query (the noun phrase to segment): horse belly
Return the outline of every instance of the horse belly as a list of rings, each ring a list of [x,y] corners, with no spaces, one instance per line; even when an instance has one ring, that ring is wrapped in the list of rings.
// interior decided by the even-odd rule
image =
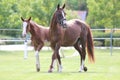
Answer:
[[[62,42],[62,46],[73,46],[75,44],[79,37],[74,35],[75,36],[69,36],[71,37],[66,36]]]
[[[63,42],[61,46],[67,47],[68,46],[72,46],[76,43],[72,41],[66,41],[68,42]]]

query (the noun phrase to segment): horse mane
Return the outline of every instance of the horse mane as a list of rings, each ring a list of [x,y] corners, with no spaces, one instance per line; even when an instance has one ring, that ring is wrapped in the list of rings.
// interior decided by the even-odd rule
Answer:
[[[55,11],[52,18],[50,25],[51,30],[54,26],[58,25],[57,24],[56,15],[56,11]]]
[[[30,23],[33,27],[34,25],[38,27],[39,28],[47,28],[44,26],[40,25],[35,22],[31,20]]]

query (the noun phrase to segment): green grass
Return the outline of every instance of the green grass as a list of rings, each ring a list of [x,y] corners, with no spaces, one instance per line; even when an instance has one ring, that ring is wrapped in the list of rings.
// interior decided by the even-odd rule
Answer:
[[[79,68],[79,56],[74,57],[64,58],[62,59],[63,71],[62,73],[58,73],[56,69],[55,70],[53,73],[49,73],[47,72],[49,68],[51,60],[52,51],[41,51],[40,56],[41,67],[41,71],[40,72],[36,72],[34,51],[29,51],[28,59],[26,60],[23,59],[23,51],[0,51],[0,80],[119,80],[120,78],[120,50],[113,50],[113,54],[114,55],[110,56],[110,52],[109,49],[107,50],[102,49],[98,50],[96,48],[95,53],[96,60],[95,64],[91,64],[88,60],[88,58],[86,58],[86,62],[85,63],[88,69],[88,71],[82,73],[78,72]],[[65,56],[69,56],[73,54],[74,50],[64,50],[64,52]]]

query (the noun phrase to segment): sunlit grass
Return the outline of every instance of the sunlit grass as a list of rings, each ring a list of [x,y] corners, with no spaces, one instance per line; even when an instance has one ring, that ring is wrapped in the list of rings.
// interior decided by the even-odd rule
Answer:
[[[119,80],[120,78],[119,73],[120,75],[120,54],[120,50],[113,50],[113,54],[114,55],[110,56],[110,50],[108,49],[99,49],[101,50],[95,49],[95,56],[96,60],[95,64],[91,64],[86,56],[86,61],[85,63],[89,71],[81,73],[78,72],[80,63],[79,59],[80,60],[79,56],[71,57],[67,57],[70,56],[74,53],[74,50],[65,50],[63,51],[66,58],[62,58],[63,71],[62,73],[58,73],[56,68],[55,71],[53,73],[49,73],[47,72],[49,68],[51,61],[52,51],[41,51],[40,54],[41,70],[40,72],[36,72],[34,51],[29,51],[28,54],[28,59],[26,60],[24,60],[23,55],[23,51],[0,51],[0,80],[103,80]]]

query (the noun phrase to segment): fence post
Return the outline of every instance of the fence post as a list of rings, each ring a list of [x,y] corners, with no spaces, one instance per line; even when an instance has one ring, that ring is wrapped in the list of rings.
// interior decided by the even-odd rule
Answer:
[[[28,58],[27,47],[27,36],[24,41],[24,59],[27,59]]]
[[[111,29],[110,38],[110,54],[112,57],[112,53],[113,45],[112,46],[113,42],[112,43],[113,39],[113,29]]]

